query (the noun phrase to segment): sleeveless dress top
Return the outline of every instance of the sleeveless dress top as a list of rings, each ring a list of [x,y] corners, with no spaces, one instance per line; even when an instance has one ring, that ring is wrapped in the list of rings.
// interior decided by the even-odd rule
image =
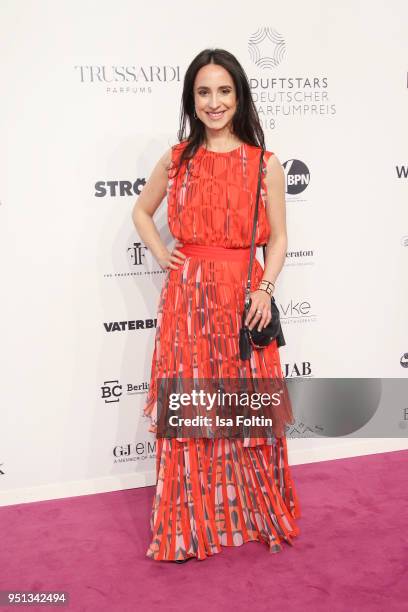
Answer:
[[[250,246],[259,166],[260,148],[246,144],[241,145],[229,152],[215,152],[207,150],[204,146],[200,147],[193,158],[176,175],[178,159],[185,144],[181,143],[173,148],[172,165],[170,169],[167,194],[168,208],[168,222],[171,233],[176,238],[187,243],[222,246],[229,248]],[[255,244],[260,245],[267,243],[270,235],[270,229],[266,214],[266,195],[264,179],[266,171],[266,165],[273,152],[265,151],[264,156],[261,188]]]

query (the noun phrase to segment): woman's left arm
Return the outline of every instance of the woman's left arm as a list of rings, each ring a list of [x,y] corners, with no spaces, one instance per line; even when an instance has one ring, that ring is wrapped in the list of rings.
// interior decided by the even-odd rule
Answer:
[[[287,244],[285,186],[286,181],[283,168],[276,155],[272,154],[267,163],[265,181],[267,192],[266,212],[270,227],[270,236],[265,248],[265,265],[262,279],[275,283],[284,263],[287,249]],[[251,294],[251,305],[244,323],[251,329],[257,325],[259,331],[271,321],[271,297],[264,289],[257,289]]]
[[[271,232],[268,242],[266,246],[264,272],[262,279],[275,282],[284,264],[287,250],[286,205],[285,197],[286,191],[286,182],[284,170],[277,156],[273,153],[268,160],[266,168],[267,170],[265,180],[267,191],[267,203],[266,210]]]

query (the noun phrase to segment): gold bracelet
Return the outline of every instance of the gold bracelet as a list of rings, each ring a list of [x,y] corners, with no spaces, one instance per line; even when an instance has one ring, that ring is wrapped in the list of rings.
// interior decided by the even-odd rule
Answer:
[[[261,286],[262,284],[266,285],[266,288],[264,287],[266,291],[272,295],[272,293],[275,288],[275,284],[271,281],[264,279],[265,280],[261,280],[259,284],[259,288],[263,288]]]

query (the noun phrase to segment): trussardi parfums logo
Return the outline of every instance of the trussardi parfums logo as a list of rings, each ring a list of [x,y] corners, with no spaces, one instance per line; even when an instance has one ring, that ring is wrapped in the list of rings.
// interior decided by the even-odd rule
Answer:
[[[280,64],[285,54],[286,50],[285,42],[282,36],[277,31],[270,27],[262,27],[249,36],[248,48],[249,54],[254,64],[261,69],[272,69]]]
[[[92,86],[104,89],[106,93],[121,94],[136,93],[140,95],[148,95],[153,93],[158,87],[162,88],[173,82],[180,82],[180,65],[161,65],[137,64],[113,65],[95,64],[93,65],[75,65],[74,70],[79,83],[83,86]]]
[[[401,367],[406,368],[408,368],[408,353],[404,353],[401,357],[400,362]]]

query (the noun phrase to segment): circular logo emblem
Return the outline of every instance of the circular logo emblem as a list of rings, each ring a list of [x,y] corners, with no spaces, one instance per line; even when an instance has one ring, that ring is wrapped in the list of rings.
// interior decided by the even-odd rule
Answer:
[[[406,354],[403,354],[400,360],[400,365],[405,368],[408,368],[408,353],[404,353]]]
[[[286,192],[290,195],[296,195],[301,193],[308,187],[310,180],[310,173],[308,168],[302,161],[295,159],[291,159],[282,164],[284,168],[286,177]]]

